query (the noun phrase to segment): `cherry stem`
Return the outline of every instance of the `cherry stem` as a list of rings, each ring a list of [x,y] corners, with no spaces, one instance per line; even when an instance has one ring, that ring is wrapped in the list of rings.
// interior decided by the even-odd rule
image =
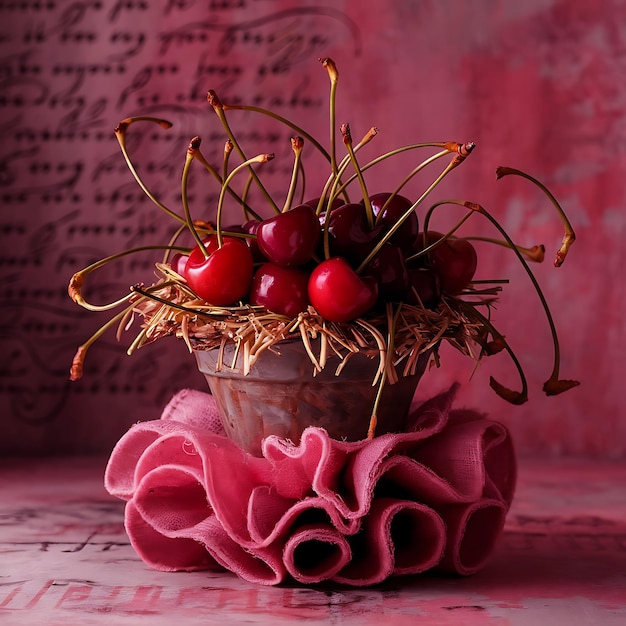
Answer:
[[[397,187],[384,204],[377,216],[376,222],[377,224],[381,223],[384,216],[385,211],[392,201],[395,196],[401,191],[406,184],[423,169],[438,159],[450,153],[447,149],[432,156],[425,160],[412,170]]]
[[[334,199],[342,193],[348,202],[349,200],[345,189],[346,185],[341,182],[342,177],[352,160],[349,153],[342,160],[338,167],[336,175],[330,175],[325,184],[315,214],[320,215],[325,202],[327,205],[327,211],[326,218],[324,222],[323,241],[324,254],[326,259],[330,258],[329,230],[330,216]],[[369,142],[378,134],[377,128],[371,127],[354,149],[355,153]],[[364,195],[366,197],[371,209],[371,203],[366,191]],[[372,224],[373,222],[373,210],[372,212]],[[353,181],[356,174],[351,179]]]
[[[372,385],[375,385],[378,379],[378,388],[371,414],[368,430],[368,438],[374,438],[377,422],[377,413],[383,388],[387,380],[387,370],[389,349],[393,350],[391,343],[387,345],[383,336],[377,328],[362,318],[358,318],[355,323],[368,330],[376,343],[379,351],[379,366],[373,380]],[[389,318],[389,307],[387,307],[388,320]]]
[[[443,156],[452,152],[454,152],[448,148],[449,142],[424,142],[426,143],[409,144],[380,155],[362,167],[363,170],[368,169],[385,160],[391,157],[399,155],[409,151],[430,147],[437,148],[442,148],[444,149],[441,154],[437,153],[436,157]]]
[[[234,110],[247,111],[264,115],[276,120],[277,121],[290,128],[315,147],[328,162],[331,162],[331,156],[321,144],[310,134],[306,130],[282,116],[264,108],[247,105],[231,105],[223,103],[222,105],[224,110]]]
[[[228,173],[228,165],[229,159],[233,149],[233,145],[231,140],[227,139],[224,145],[223,160],[223,169],[222,178],[225,179]]]
[[[223,243],[222,230],[221,226],[222,220],[223,207],[226,190],[229,186],[233,178],[242,170],[247,168],[250,172],[254,172],[251,165],[258,163],[265,163],[273,159],[275,155],[272,153],[263,153],[245,161],[233,169],[224,181],[219,196],[217,209],[216,224],[218,247],[221,248]],[[255,171],[254,176],[258,178]]]
[[[461,307],[471,311],[470,316],[476,316],[483,327],[487,328],[493,337],[499,340],[509,355],[515,366],[519,375],[522,387],[521,391],[517,392],[509,389],[500,383],[492,376],[490,378],[490,385],[495,392],[502,398],[515,405],[520,405],[524,403],[528,400],[528,387],[526,377],[520,362],[512,349],[504,337],[495,327],[488,318],[480,313],[475,306],[468,302],[458,299],[457,300]]]
[[[291,179],[287,195],[284,206],[282,210],[283,213],[287,211],[291,208],[297,184],[298,175],[301,169],[301,159],[304,142],[301,136],[291,137],[291,145],[295,156]]]
[[[328,200],[328,206],[331,207],[333,202],[339,195],[343,196],[346,202],[350,202],[347,190],[348,184],[343,184],[341,178],[351,161],[349,153],[344,158],[339,166],[337,176],[330,175],[324,190],[327,191],[329,184],[333,182],[333,192],[331,196]],[[356,153],[373,139],[378,133],[377,127],[371,127],[359,142],[352,150]],[[319,214],[323,205],[323,198],[326,196],[321,196],[317,212]],[[357,177],[356,173],[350,179],[351,182]],[[364,168],[360,168],[362,172]]]
[[[341,178],[351,161],[349,155],[346,155],[340,163],[336,174],[331,173],[326,182],[315,213],[319,216],[325,203],[327,204],[327,209],[331,209],[334,199],[342,194],[348,203],[349,199],[346,189],[347,185],[341,182]],[[374,127],[371,127],[358,144],[354,148],[355,153],[372,140],[378,134],[378,130]],[[356,178],[356,174],[349,179],[352,181]],[[332,185],[332,193],[328,193]]]
[[[207,96],[207,100],[214,110],[221,122],[229,138],[240,157],[247,164],[248,160],[236,139],[231,129],[225,114],[224,107],[215,91],[209,90]],[[254,170],[250,165],[249,167],[250,171],[258,187],[274,211],[278,214],[280,210]]]
[[[167,311],[168,311],[172,308],[168,304],[165,310],[162,306],[159,311],[150,317],[150,322],[142,327],[140,331],[128,347],[126,353],[129,357],[138,349],[142,347],[150,337],[153,329],[163,318]],[[152,299],[151,297],[150,290],[155,289],[161,289],[169,284],[178,284],[178,281],[171,281],[168,283],[162,283],[149,288],[149,290],[137,289],[133,288],[133,293],[138,293],[142,290],[142,300]]]
[[[337,175],[329,177],[323,189],[317,209],[317,215],[321,215],[321,209],[324,204],[324,200],[327,199],[327,209],[324,222],[323,237],[323,246],[325,259],[330,259],[330,247],[329,230],[330,218],[332,210],[332,203],[338,194],[337,189],[341,181],[341,177],[351,162],[347,154],[338,167]]]
[[[401,154],[410,150],[415,150],[419,148],[445,148],[448,142],[440,142],[436,143],[424,143],[414,144],[393,150],[378,157],[361,167],[361,171],[365,172],[372,167],[391,157]],[[407,182],[425,167],[431,163],[451,152],[448,148],[430,157],[418,165],[406,178],[394,193],[398,193]],[[338,188],[338,194],[342,192],[344,188],[351,184],[356,177],[356,173]]]
[[[360,167],[359,166],[355,151],[352,144],[352,138],[349,124],[345,123],[341,125],[341,132],[344,144],[346,147],[360,184],[365,208],[368,225],[370,229],[374,228],[375,217],[363,175]]]
[[[115,315],[96,331],[89,339],[79,346],[73,360],[70,372],[70,380],[74,381],[78,380],[82,377],[84,361],[88,350],[104,333],[114,325],[122,322],[126,316],[130,315],[140,302],[152,297],[151,291],[161,289],[171,283],[161,283],[144,290],[142,289],[132,288],[130,296],[132,297],[136,292],[140,292],[141,297],[133,302]],[[169,301],[165,301],[169,304],[172,305]]]
[[[223,183],[223,177],[216,171],[214,167],[210,165],[199,149],[195,153],[195,159],[203,165],[215,178],[220,185],[220,187]],[[245,214],[252,214],[257,220],[262,218],[252,210],[252,208],[247,205],[245,198],[239,196],[233,189],[229,187],[228,191],[235,201],[241,204]]]
[[[451,152],[450,148],[446,146],[447,148],[433,155],[426,159],[416,167],[407,175],[396,189],[395,193],[399,193],[406,184],[423,169],[440,158],[447,155]]]
[[[186,154],[186,158],[183,170],[181,184],[181,195],[185,218],[188,228],[205,258],[208,258],[209,254],[205,247],[203,242],[191,217],[188,201],[188,179],[190,168],[200,146],[201,141],[199,137],[194,137],[190,142]]]
[[[250,192],[250,189],[253,182],[253,177],[249,174],[247,179],[244,185],[243,190],[241,196],[241,201],[243,213],[246,220],[250,220],[251,216],[261,222],[261,217],[252,211],[247,203],[247,199]]]
[[[336,176],[338,172],[336,157],[336,96],[338,80],[338,70],[333,60],[328,57],[323,59],[319,59],[323,66],[327,69],[331,85],[330,93],[329,112],[330,140],[331,144],[330,159],[332,173]]]
[[[537,293],[546,316],[549,326],[552,338],[554,350],[554,357],[553,368],[550,377],[544,384],[544,390],[547,395],[554,395],[579,384],[577,381],[571,381],[559,380],[560,360],[560,349],[558,336],[555,324],[550,309],[543,293],[532,271],[517,248],[514,243],[504,229],[493,216],[480,205],[473,204],[476,210],[486,217],[505,239],[519,260],[530,279]]]
[[[543,244],[535,245],[529,248],[516,244],[515,247],[530,261],[540,263],[544,262],[545,254],[545,247]],[[480,241],[490,243],[508,248],[510,248],[509,243],[503,240],[493,238],[477,236],[464,236],[463,238],[468,241]]]
[[[168,263],[171,251],[173,250],[177,240],[187,229],[187,224],[182,224],[184,225],[179,226],[170,239],[168,243],[162,259],[162,263],[164,264]]]
[[[576,239],[575,233],[564,211],[554,196],[545,185],[530,175],[522,171],[508,167],[501,166],[496,169],[496,180],[508,175],[516,175],[525,178],[533,183],[541,189],[549,199],[557,211],[563,224],[565,231],[561,246],[556,255],[554,263],[554,267],[560,267],[564,261],[569,249]]]
[[[126,250],[106,257],[97,261],[76,273],[71,278],[68,287],[68,294],[73,301],[84,308],[91,311],[103,311],[112,309],[127,301],[130,296],[129,294],[111,303],[104,305],[95,305],[88,302],[83,298],[81,291],[82,287],[87,276],[96,270],[113,261],[128,255],[149,250],[165,250],[169,251],[174,250],[184,252],[189,252],[189,247],[180,247],[168,245],[147,245]]]
[[[84,361],[88,350],[105,332],[115,324],[122,320],[127,314],[131,313],[137,304],[137,302],[134,302],[118,313],[97,330],[89,339],[79,346],[73,360],[70,371],[70,381],[76,381],[82,378]]]
[[[129,155],[126,144],[126,131],[131,124],[137,121],[148,121],[159,125],[166,130],[173,126],[169,121],[158,118],[147,116],[138,116],[125,119],[119,123],[114,132],[120,146],[124,158],[131,173],[140,187],[152,202],[171,217],[180,222],[184,222],[184,218],[170,209],[157,199],[155,195],[148,188],[139,175]]]
[[[174,272],[173,280],[162,282],[145,289],[140,285],[136,285],[130,288],[132,292],[140,295],[142,300],[153,300],[165,304],[166,310],[179,309],[180,307],[168,300],[155,296],[152,292],[161,290],[166,287],[175,286],[184,290],[193,297],[194,293],[188,291],[185,284],[181,284],[178,277]],[[159,312],[152,315],[148,324],[143,326],[141,330],[127,349],[126,353],[130,356],[137,349],[143,346],[150,335],[151,331],[157,323],[163,319],[164,311],[163,306]],[[167,278],[168,272],[162,270],[170,268],[160,268]],[[201,315],[201,312],[196,312],[195,316]],[[123,320],[120,320],[120,327],[121,325]]]
[[[459,201],[453,201],[445,200],[436,203],[431,206],[425,217],[423,228],[423,246],[421,250],[415,254],[407,257],[406,261],[410,262],[428,254],[432,250],[440,245],[445,241],[453,236],[456,231],[473,215],[474,210],[470,210],[451,229],[434,242],[429,244],[427,234],[429,230],[429,226],[430,218],[434,209],[445,204],[458,204]]]
[[[355,273],[360,274],[380,250],[395,233],[400,227],[404,221],[410,217],[410,216],[423,201],[436,187],[445,177],[450,171],[460,164],[465,157],[459,159],[460,151],[450,162],[433,182],[429,186],[412,206],[407,209],[404,213],[385,234],[368,255],[357,269]]]
[[[387,303],[386,307],[387,311],[388,329],[386,347],[386,351],[384,355],[384,367],[378,387],[372,411],[367,435],[368,439],[373,439],[375,435],[377,423],[377,416],[384,389],[388,381],[389,373],[393,367],[394,342],[395,338],[398,319],[403,305],[399,305],[393,314],[392,303]]]
[[[168,299],[160,297],[149,291],[144,289],[138,285],[134,285],[131,289],[133,293],[137,293],[145,298],[158,302],[171,308],[185,312],[197,317],[199,316],[208,318],[212,317],[206,311],[198,308],[191,308],[179,303],[174,302]],[[227,309],[221,307],[211,307],[223,311]],[[155,286],[162,289],[164,283]],[[180,283],[173,281],[180,287]],[[229,311],[232,307],[228,307]]]
[[[305,200],[304,201],[306,186],[306,175],[304,166],[302,162],[300,162],[300,166],[299,167],[300,171],[300,175],[302,183],[301,185],[300,204],[303,204]]]
[[[345,184],[341,182],[341,178],[351,162],[349,153],[343,159],[339,165],[336,176],[330,176],[326,182],[317,209],[317,213],[319,216],[324,205],[324,198],[328,198],[328,209],[326,219],[324,222],[324,256],[326,259],[330,258],[330,246],[328,228],[330,222],[329,218],[333,201],[336,197],[345,192],[345,187],[357,177],[355,173]],[[377,132],[376,128],[371,128],[355,148],[355,152],[374,138]],[[401,148],[393,153],[398,153],[427,146],[432,146],[433,144],[428,143],[424,144],[417,144]],[[365,168],[360,168],[363,171],[383,159],[377,159],[368,164]],[[413,210],[411,206],[411,210],[406,212],[401,221],[408,219],[409,215]],[[437,147],[445,147],[444,143],[437,143]],[[446,151],[441,154],[450,154]]]

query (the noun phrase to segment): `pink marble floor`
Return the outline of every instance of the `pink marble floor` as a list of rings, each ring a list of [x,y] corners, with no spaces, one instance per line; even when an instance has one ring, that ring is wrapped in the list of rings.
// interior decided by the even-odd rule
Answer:
[[[616,626],[626,623],[626,462],[578,460],[556,461],[521,460],[518,489],[501,544],[488,568],[469,578],[449,578],[430,575],[397,580],[378,587],[354,590],[331,587],[306,588],[301,586],[259,587],[240,580],[233,575],[209,572],[167,574],[149,570],[132,551],[122,525],[123,505],[105,493],[101,483],[105,459],[0,460],[0,623],[4,625],[35,625],[148,624],[155,626],[169,624],[362,624],[512,625]]]

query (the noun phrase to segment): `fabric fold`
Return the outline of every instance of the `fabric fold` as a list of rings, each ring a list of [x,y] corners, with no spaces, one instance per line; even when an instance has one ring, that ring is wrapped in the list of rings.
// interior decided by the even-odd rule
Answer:
[[[504,501],[486,498],[466,505],[452,507],[441,513],[447,528],[447,541],[445,553],[439,566],[442,570],[467,576],[476,573],[485,566],[492,554],[503,528],[508,507]]]
[[[442,557],[446,540],[446,530],[443,520],[434,510],[424,505],[414,502],[389,498],[381,498],[373,502],[369,513],[364,522],[364,528],[360,535],[351,539],[353,559],[333,580],[339,583],[354,586],[367,586],[380,583],[392,575],[415,574],[426,571],[439,563]]]
[[[314,584],[330,579],[348,563],[352,556],[350,546],[345,536],[332,526],[324,525],[309,525],[299,528],[291,534],[284,547],[284,563],[287,570],[296,581],[306,584]]]
[[[110,493],[126,501],[125,527],[136,553],[151,567],[164,571],[224,568],[251,582],[273,586],[290,578],[304,584],[316,584],[326,580],[353,586],[375,585],[390,577],[422,573],[435,568],[467,576],[485,566],[497,543],[514,493],[516,477],[515,449],[505,426],[475,411],[452,409],[457,384],[410,410],[408,432],[381,435],[370,440],[351,442],[333,440],[322,428],[308,427],[297,444],[271,435],[262,442],[262,457],[252,457],[224,435],[212,395],[184,389],[167,404],[160,419],[133,425],[114,447],[105,472],[105,486]]]

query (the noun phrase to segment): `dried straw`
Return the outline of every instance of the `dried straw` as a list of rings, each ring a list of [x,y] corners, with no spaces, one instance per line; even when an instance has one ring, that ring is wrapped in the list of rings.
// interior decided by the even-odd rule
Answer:
[[[341,360],[335,372],[338,376],[352,355],[364,351],[379,356],[380,365],[373,384],[385,373],[389,383],[398,379],[397,367],[402,366],[402,376],[414,374],[421,354],[430,351],[436,352],[440,343],[445,340],[464,354],[478,360],[482,357],[485,331],[479,316],[471,315],[476,307],[491,307],[497,289],[466,293],[479,298],[474,301],[445,296],[436,309],[429,309],[421,305],[397,304],[394,316],[388,311],[374,311],[350,323],[331,323],[324,319],[311,307],[293,319],[269,312],[263,307],[248,305],[225,307],[212,306],[197,298],[181,278],[166,265],[156,264],[162,278],[148,290],[136,285],[137,303],[132,312],[122,320],[120,327],[127,328],[138,314],[142,319],[142,328],[128,352],[168,335],[182,338],[190,350],[219,349],[218,369],[232,365],[222,363],[224,348],[229,342],[236,345],[235,359],[241,354],[244,372],[248,372],[260,356],[283,340],[300,338],[317,373],[324,368],[330,353],[339,356]]]

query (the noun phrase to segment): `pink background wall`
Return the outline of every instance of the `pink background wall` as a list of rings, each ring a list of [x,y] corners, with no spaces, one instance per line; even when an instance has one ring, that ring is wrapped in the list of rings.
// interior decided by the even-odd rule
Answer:
[[[626,3],[620,0],[598,3],[587,0],[456,0],[308,2],[237,0],[208,2],[163,0],[149,4],[106,0],[65,3],[3,3],[0,7],[0,212],[0,295],[1,453],[107,453],[131,422],[157,417],[163,404],[182,386],[205,387],[184,347],[172,341],[146,347],[130,358],[123,355],[131,334],[119,346],[111,334],[91,351],[83,380],[70,385],[66,376],[75,348],[107,317],[84,312],[67,299],[66,286],[71,274],[91,260],[131,245],[165,240],[173,224],[144,198],[126,169],[112,130],[122,117],[148,112],[174,121],[172,131],[137,125],[131,146],[150,183],[166,203],[176,209],[186,142],[194,135],[202,135],[205,156],[219,158],[224,135],[204,96],[211,87],[224,98],[271,106],[326,141],[328,80],[316,58],[332,56],[340,69],[338,122],[348,121],[357,137],[373,124],[381,130],[367,155],[418,141],[473,140],[479,147],[434,196],[481,201],[522,244],[546,243],[548,261],[535,269],[560,330],[563,356],[562,377],[580,379],[582,386],[562,396],[546,399],[540,390],[551,369],[551,347],[545,318],[522,271],[507,252],[479,247],[479,278],[511,277],[495,316],[525,366],[530,386],[530,402],[513,408],[496,397],[486,384],[490,374],[514,387],[518,380],[505,355],[485,362],[469,382],[473,364],[444,349],[442,369],[430,373],[418,393],[424,397],[458,379],[464,383],[460,401],[485,410],[510,425],[522,453],[623,456],[626,451],[626,420],[621,383],[624,366],[624,213],[626,149]],[[250,153],[275,151],[278,157],[269,167],[272,190],[284,190],[292,164],[287,132],[242,114],[230,117]],[[498,164],[520,168],[540,177],[563,203],[579,237],[562,269],[550,263],[563,235],[559,220],[539,191],[521,179],[494,180]],[[131,281],[151,282],[152,257],[139,262],[128,260],[103,272],[91,288],[94,299],[125,292]],[[417,162],[417,157],[367,175],[371,191],[389,189]],[[218,192],[207,177],[192,178],[192,207],[209,217]],[[488,233],[487,225],[475,220],[466,231]],[[309,165],[309,189],[315,189],[314,160]],[[413,188],[417,196],[425,179]]]

